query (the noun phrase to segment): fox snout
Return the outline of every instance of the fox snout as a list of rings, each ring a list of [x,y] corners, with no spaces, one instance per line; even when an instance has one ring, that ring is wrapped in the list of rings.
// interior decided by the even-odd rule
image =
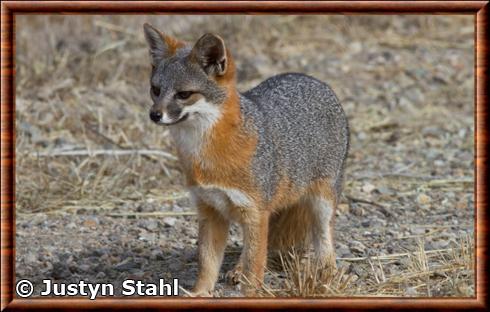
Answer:
[[[168,125],[172,125],[183,121],[187,119],[188,115],[187,113],[183,113],[183,108],[178,105],[170,105],[165,109],[160,106],[162,105],[154,105],[151,109],[149,115],[150,119],[157,124]]]

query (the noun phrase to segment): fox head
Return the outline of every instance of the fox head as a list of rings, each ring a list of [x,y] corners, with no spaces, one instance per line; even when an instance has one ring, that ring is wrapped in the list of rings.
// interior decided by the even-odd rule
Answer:
[[[150,82],[150,93],[153,103],[149,116],[152,121],[161,125],[189,125],[213,122],[220,117],[223,104],[227,97],[228,90],[234,79],[234,67],[230,55],[225,46],[223,39],[213,34],[205,34],[193,45],[187,44],[165,34],[146,23],[144,27],[145,37],[149,47],[152,70]]]

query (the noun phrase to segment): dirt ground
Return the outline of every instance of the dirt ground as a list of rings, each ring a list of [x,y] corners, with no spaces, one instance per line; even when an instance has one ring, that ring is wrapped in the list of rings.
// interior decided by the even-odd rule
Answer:
[[[350,120],[351,143],[342,201],[337,212],[335,229],[338,272],[313,283],[310,270],[303,275],[304,265],[289,270],[272,268],[266,274],[266,296],[474,296],[474,143],[473,16],[94,16],[19,16],[16,20],[16,206],[16,279],[31,279],[38,293],[43,278],[60,282],[109,282],[117,285],[129,278],[150,282],[178,277],[182,288],[190,289],[197,274],[197,220],[186,191],[168,132],[149,121],[149,59],[141,25],[147,21],[170,34],[191,42],[206,32],[215,32],[222,36],[237,61],[239,90],[246,90],[272,75],[285,72],[306,73],[331,84]],[[238,259],[241,243],[240,230],[235,226],[232,230],[215,296],[238,296],[239,287],[226,284],[224,275]],[[110,154],[113,150],[124,151],[118,155]]]

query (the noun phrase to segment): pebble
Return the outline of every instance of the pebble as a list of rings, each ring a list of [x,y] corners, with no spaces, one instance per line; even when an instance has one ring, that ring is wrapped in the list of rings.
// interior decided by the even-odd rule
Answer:
[[[158,221],[154,219],[144,219],[139,222],[140,226],[141,226],[149,231],[153,231],[157,229],[158,229],[159,225]]]
[[[114,268],[115,269],[118,271],[124,272],[129,270],[132,269],[139,268],[140,265],[137,263],[131,258],[128,258],[115,265]]]
[[[350,250],[353,252],[363,254],[366,250],[366,246],[362,243],[358,241],[354,241],[350,243]]]
[[[350,207],[349,206],[348,204],[342,203],[344,204],[339,204],[337,207],[338,211],[344,214],[349,212]]]
[[[411,229],[411,233],[415,235],[422,235],[426,233],[425,228],[417,227],[415,227]]]
[[[396,194],[394,190],[388,187],[382,186],[380,187],[378,187],[377,190],[378,190],[380,194],[388,196],[392,196]]]
[[[78,265],[77,268],[81,271],[87,272],[89,271],[91,267],[87,264],[80,264],[82,265]]]
[[[435,160],[434,163],[434,165],[438,167],[442,167],[446,165],[446,162],[442,160]]]
[[[351,213],[356,216],[363,216],[365,214],[365,210],[361,207],[358,205],[353,205],[351,208]]]
[[[360,141],[363,141],[367,139],[368,137],[368,135],[364,132],[362,131],[358,133],[357,136]]]
[[[106,277],[106,274],[102,271],[98,272],[96,275],[96,279],[102,279]]]
[[[362,222],[361,220],[361,225],[364,227],[369,227],[371,223],[371,221],[369,220],[363,220]]]
[[[60,280],[65,279],[71,276],[73,274],[68,269],[66,266],[59,262],[53,264],[52,275],[54,278]]]
[[[422,193],[417,196],[417,202],[422,205],[426,205],[430,203],[431,202],[431,198],[427,195]]]
[[[147,233],[142,233],[139,235],[139,239],[145,241],[153,242],[157,239],[157,235],[155,233],[151,233],[145,232]]]
[[[38,261],[38,255],[37,255],[33,252],[28,252],[25,256],[25,258],[24,256],[26,262],[29,263],[33,263]]]
[[[418,294],[417,290],[415,288],[411,287],[407,287],[405,290],[405,294],[408,296],[417,296]]]
[[[88,219],[83,222],[83,226],[86,227],[93,229],[94,228],[99,224],[98,218],[94,217]]]
[[[336,249],[337,255],[344,258],[352,257],[353,255],[348,247],[348,246],[343,245],[346,247],[341,247]]]
[[[165,217],[163,221],[164,225],[168,227],[173,227],[175,224],[177,220],[175,217]]]
[[[362,187],[362,189],[361,187],[362,192],[366,193],[370,193],[376,189],[376,188],[373,184],[369,183],[365,183]]]
[[[71,222],[67,224],[66,228],[70,230],[73,230],[77,228],[77,225],[73,222]]]
[[[161,250],[157,249],[153,249],[151,252],[151,257],[154,259],[159,260],[163,260],[163,254]]]

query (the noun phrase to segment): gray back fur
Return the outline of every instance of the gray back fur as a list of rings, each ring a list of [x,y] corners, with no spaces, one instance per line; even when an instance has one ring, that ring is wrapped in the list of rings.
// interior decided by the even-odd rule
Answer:
[[[337,195],[341,192],[344,166],[349,146],[349,134],[347,118],[335,94],[328,85],[307,75],[292,73],[276,75],[266,80],[254,88],[241,95],[241,111],[246,124],[258,133],[258,146],[252,162],[254,174],[264,193],[266,200],[271,199],[283,174],[297,186],[302,188],[307,186],[316,179],[328,178],[334,185]]]

